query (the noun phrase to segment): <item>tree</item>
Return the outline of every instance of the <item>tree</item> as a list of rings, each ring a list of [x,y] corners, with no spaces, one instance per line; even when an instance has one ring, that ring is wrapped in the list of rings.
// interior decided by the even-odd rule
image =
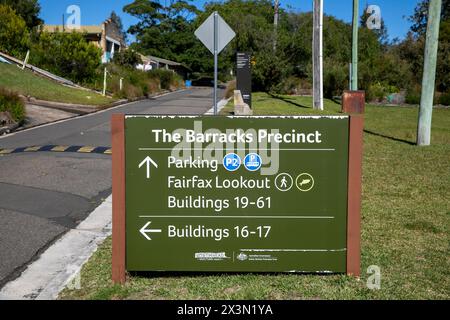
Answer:
[[[53,33],[44,32],[40,34],[39,41],[32,46],[31,63],[58,75],[79,83],[86,83],[92,81],[96,74],[96,69],[101,65],[101,50],[93,44],[89,43],[85,40],[84,34],[76,32],[68,33],[59,32]]]
[[[163,57],[164,58],[184,62],[190,53],[193,53],[192,48],[200,49],[196,44],[192,20],[195,16],[199,12],[197,8],[189,3],[191,1],[167,1],[165,7],[156,1],[144,0],[136,0],[123,8],[125,12],[137,18],[139,22],[129,28],[128,32],[136,37],[137,41],[132,47],[140,51],[145,54]]]
[[[427,20],[428,14],[429,0],[421,0],[416,7],[413,15],[409,17],[409,21],[414,24],[411,27],[411,31],[415,33],[416,35],[421,36],[425,35],[426,32],[428,19]],[[445,21],[450,19],[450,0],[443,0],[442,5],[441,17],[441,21]]]
[[[26,25],[30,30],[40,25],[44,22],[39,18],[40,8],[41,10],[38,0],[0,0],[0,4],[7,5],[14,9],[17,14],[24,19]]]
[[[137,64],[142,64],[142,60],[138,53],[137,53],[133,50],[129,48],[115,53],[113,59],[113,63],[117,64],[118,65],[130,68],[134,68]]]
[[[255,63],[253,67],[253,86],[255,90],[277,90],[281,85],[282,80],[292,71],[288,60],[285,55],[285,50],[284,32],[282,28],[278,28],[277,46],[275,52],[273,47],[275,36],[273,30],[274,8],[271,1],[265,0],[230,0],[222,2],[212,2],[205,5],[205,11],[197,17],[194,24],[197,28],[213,11],[218,11],[224,19],[236,33],[236,38],[225,49],[220,55],[219,66],[223,80],[235,68],[236,58],[236,51],[245,52],[249,52],[253,56]],[[211,62],[210,54],[206,53],[205,57]],[[284,11],[280,10],[280,15],[281,21]]]
[[[127,34],[124,28],[121,17],[116,14],[115,11],[112,11],[109,19],[116,24],[119,30],[120,34],[123,38],[126,43],[127,40]]]
[[[450,0],[443,0],[441,16],[441,21],[439,42],[437,66],[436,85],[438,91],[450,93],[450,77],[449,73],[450,67],[450,62],[448,57],[450,56]],[[418,51],[416,56],[411,56],[409,60],[413,66],[417,64],[417,61],[423,61],[424,48],[425,42],[425,34],[427,29],[429,0],[422,0],[416,7],[413,15],[409,19],[413,24],[411,27],[411,36],[413,36],[419,46]],[[414,68],[420,77],[422,73],[422,65]],[[406,40],[411,44],[411,38]],[[418,82],[420,85],[420,78]]]
[[[21,17],[17,15],[13,9],[8,6],[4,5],[0,5],[0,51],[4,52],[17,57],[22,58],[27,50],[29,45],[29,35],[25,21]]]

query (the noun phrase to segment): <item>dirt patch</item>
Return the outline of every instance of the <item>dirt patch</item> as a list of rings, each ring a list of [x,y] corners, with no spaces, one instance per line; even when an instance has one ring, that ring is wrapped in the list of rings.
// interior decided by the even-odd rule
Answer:
[[[71,118],[78,115],[72,113],[66,112],[61,110],[53,109],[40,106],[26,104],[26,117],[25,122],[22,128],[28,128],[40,125],[47,123],[54,122],[59,120]]]

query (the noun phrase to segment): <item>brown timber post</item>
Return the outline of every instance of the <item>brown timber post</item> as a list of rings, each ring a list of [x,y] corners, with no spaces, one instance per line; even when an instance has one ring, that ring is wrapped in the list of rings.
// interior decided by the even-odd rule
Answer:
[[[112,215],[112,282],[123,284],[126,280],[125,251],[125,192],[125,119],[124,114],[113,114],[111,122],[112,142],[112,206],[113,210]]]
[[[359,277],[361,273],[360,264],[361,238],[360,234],[361,224],[361,207],[362,185],[362,172],[363,138],[364,119],[362,115],[350,116],[349,135],[349,161],[348,184],[348,205],[347,238],[347,274]]]
[[[364,114],[365,112],[365,91],[344,91],[343,95],[342,96],[342,110],[340,110],[344,113],[355,114]]]

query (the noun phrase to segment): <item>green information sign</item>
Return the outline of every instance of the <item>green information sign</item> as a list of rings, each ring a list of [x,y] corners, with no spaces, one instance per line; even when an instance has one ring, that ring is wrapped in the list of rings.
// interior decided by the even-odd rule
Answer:
[[[126,271],[204,271],[227,272],[347,272],[347,248],[349,148],[349,116],[312,117],[195,117],[158,116],[125,116],[125,203]]]

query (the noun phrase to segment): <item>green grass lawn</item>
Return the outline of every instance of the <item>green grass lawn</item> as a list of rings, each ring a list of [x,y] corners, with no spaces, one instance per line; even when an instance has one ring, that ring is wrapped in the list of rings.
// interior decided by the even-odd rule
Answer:
[[[425,148],[414,147],[418,109],[410,107],[385,107],[367,106],[364,142],[362,225],[362,275],[360,279],[339,275],[253,274],[191,275],[130,276],[125,286],[112,285],[110,278],[111,240],[107,239],[81,271],[81,290],[64,290],[61,299],[450,299],[450,251],[449,247],[450,203],[450,109],[438,109],[434,111],[432,142],[433,146]],[[255,114],[274,115],[317,114],[311,107],[311,98],[295,97],[274,98],[264,94],[255,94],[254,99]],[[367,288],[366,282],[369,275],[366,271],[371,264],[381,267],[381,289],[373,291]],[[331,101],[325,101],[326,114],[339,112],[340,106]]]
[[[78,104],[95,105],[107,105],[114,101],[113,99],[105,97],[94,92],[69,87],[61,85],[53,81],[36,75],[32,72],[28,70],[23,70],[14,65],[9,65],[4,63],[0,63],[0,86],[23,95],[26,96],[31,96],[37,99],[57,102]]]

